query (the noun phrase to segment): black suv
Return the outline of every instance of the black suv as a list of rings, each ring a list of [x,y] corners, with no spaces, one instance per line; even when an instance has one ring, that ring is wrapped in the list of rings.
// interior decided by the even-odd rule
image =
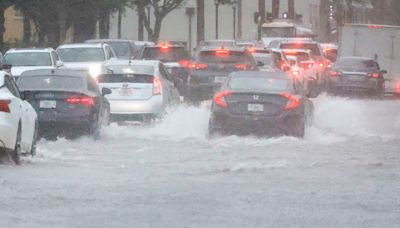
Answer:
[[[186,91],[186,86],[188,75],[188,68],[190,64],[190,57],[186,49],[183,45],[176,45],[162,44],[164,45],[145,46],[140,54],[137,59],[150,60],[158,60],[162,61],[171,75],[172,76],[172,80],[177,88],[180,94],[184,95]]]
[[[239,71],[256,70],[257,68],[256,63],[251,53],[244,48],[236,47],[223,48],[217,47],[203,47],[197,54],[193,63],[190,64],[190,68],[188,82],[188,94],[187,99],[195,102],[205,100],[212,98],[214,92],[218,90],[225,81],[229,74],[235,71]]]

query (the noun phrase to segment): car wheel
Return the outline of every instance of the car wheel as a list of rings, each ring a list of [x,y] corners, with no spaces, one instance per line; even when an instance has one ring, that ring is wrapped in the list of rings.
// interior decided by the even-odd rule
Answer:
[[[221,129],[217,128],[215,123],[214,122],[210,120],[209,122],[208,133],[208,137],[211,138],[217,135],[221,135],[222,133]]]
[[[300,118],[296,121],[292,121],[296,124],[293,124],[291,132],[288,134],[295,137],[300,138],[304,137],[305,133],[305,127],[306,123],[305,122],[305,118],[303,117],[304,118]]]
[[[16,142],[14,150],[12,150],[10,155],[12,160],[16,165],[20,165],[21,148],[22,136],[22,131],[21,124],[19,124],[17,134]]]
[[[32,157],[36,155],[37,148],[38,132],[38,123],[36,120],[35,126],[34,133],[32,141],[31,151],[30,153]]]
[[[99,121],[97,117],[96,116],[89,125],[88,128],[89,134],[93,139],[98,140],[100,137],[100,126]]]

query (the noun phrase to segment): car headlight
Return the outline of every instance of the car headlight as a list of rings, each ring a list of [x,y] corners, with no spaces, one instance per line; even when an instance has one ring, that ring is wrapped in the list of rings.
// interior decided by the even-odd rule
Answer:
[[[94,65],[89,68],[89,72],[90,76],[92,76],[94,78],[98,78],[100,75],[102,71],[101,66],[102,65]]]

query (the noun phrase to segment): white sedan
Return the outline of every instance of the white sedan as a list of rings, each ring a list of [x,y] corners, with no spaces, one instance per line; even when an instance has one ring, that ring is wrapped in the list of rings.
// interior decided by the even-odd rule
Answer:
[[[0,150],[9,154],[11,159],[17,164],[20,164],[20,155],[23,153],[29,153],[33,155],[36,153],[37,126],[37,113],[29,103],[23,99],[11,75],[0,70]]]

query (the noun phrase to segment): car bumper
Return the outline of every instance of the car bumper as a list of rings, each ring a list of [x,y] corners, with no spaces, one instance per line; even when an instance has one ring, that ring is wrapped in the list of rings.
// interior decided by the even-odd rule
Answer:
[[[337,93],[342,92],[370,92],[377,91],[379,88],[379,83],[377,80],[359,81],[360,82],[354,81],[332,81],[332,79],[329,83],[329,92],[333,92]]]
[[[11,122],[2,122],[4,121],[0,122],[0,148],[5,149],[12,149],[15,147],[17,130],[16,127],[11,124],[9,123]]]
[[[293,130],[294,126],[300,121],[304,121],[304,116],[296,112],[287,112],[283,113],[278,116],[271,116],[249,115],[241,115],[233,114],[229,112],[214,112],[212,115],[212,119],[211,124],[214,124],[214,128],[224,133],[233,134],[249,134],[272,135],[270,136],[290,134]]]
[[[110,111],[111,115],[126,115],[133,114],[131,115],[140,114],[158,114],[162,112],[164,107],[163,101],[163,97],[161,96],[153,96],[153,97],[147,100],[116,100],[109,99],[110,105]]]

